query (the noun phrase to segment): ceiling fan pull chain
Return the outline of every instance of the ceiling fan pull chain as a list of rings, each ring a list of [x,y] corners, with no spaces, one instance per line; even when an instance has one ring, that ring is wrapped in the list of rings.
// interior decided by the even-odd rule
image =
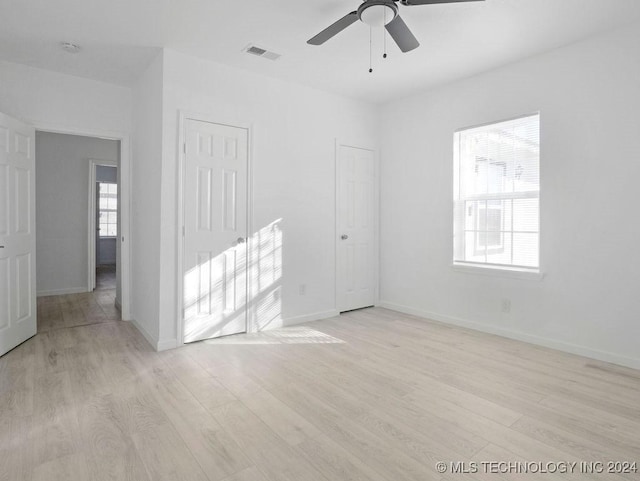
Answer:
[[[387,53],[386,42],[387,34],[385,26],[387,25],[387,9],[385,9],[384,12],[384,26],[382,27],[383,37],[383,47],[384,51],[383,54],[383,58],[386,59],[387,57]]]
[[[370,59],[370,64],[369,73],[371,73],[373,72],[372,63],[372,32],[373,28],[374,27],[370,26],[370,37],[369,41]]]

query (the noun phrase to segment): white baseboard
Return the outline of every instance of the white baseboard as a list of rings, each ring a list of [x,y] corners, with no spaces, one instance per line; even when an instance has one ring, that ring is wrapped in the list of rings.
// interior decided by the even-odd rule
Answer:
[[[127,322],[131,322],[145,338],[154,349],[157,349],[157,345],[158,343],[154,336],[151,335],[137,320],[133,319]]]
[[[156,351],[163,351],[176,348],[178,347],[178,340],[176,339],[157,340],[150,334],[146,330],[143,326],[139,324],[136,320],[132,319],[130,322],[140,331],[145,338]],[[282,321],[282,326],[290,326],[329,318],[339,315],[338,310],[328,310],[315,313],[289,318]]]
[[[391,310],[419,317],[474,330],[549,348],[598,360],[636,369],[640,369],[640,358],[633,358],[574,344],[530,334],[524,332],[511,330],[479,322],[452,317],[422,310],[382,300],[378,305]]]
[[[339,312],[335,310],[329,310],[290,318],[282,320],[282,327],[292,326],[294,325],[330,318],[339,315]],[[173,349],[179,346],[177,339],[166,339],[152,344],[156,349],[158,351]]]
[[[86,287],[77,287],[73,288],[58,289],[41,291],[37,292],[37,297],[51,296],[72,294],[83,293],[89,292]]]
[[[309,322],[335,317],[339,315],[339,311],[333,309],[314,313],[283,319],[282,324],[284,326],[291,326],[304,323]]]
[[[134,319],[129,320],[140,332],[145,338],[152,347],[157,351],[162,351],[171,349],[176,348],[178,344],[176,339],[172,339],[159,341],[153,336],[138,322]]]
[[[158,341],[155,347],[158,352],[176,348],[178,347],[178,343],[177,339],[168,339],[166,340]]]

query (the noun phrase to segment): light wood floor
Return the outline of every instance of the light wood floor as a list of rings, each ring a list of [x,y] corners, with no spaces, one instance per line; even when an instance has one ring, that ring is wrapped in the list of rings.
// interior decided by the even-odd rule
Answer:
[[[116,265],[98,265],[96,268],[96,290],[101,290],[116,289]]]
[[[437,461],[640,461],[640,372],[431,322],[377,308],[350,313],[338,318],[280,330],[193,344],[177,350],[155,353],[131,324],[108,319],[113,313],[103,291],[96,294],[43,299],[40,303],[41,333],[0,359],[0,480],[267,481],[391,481],[543,479],[639,480],[639,475],[537,475],[517,476],[441,474],[434,469]]]

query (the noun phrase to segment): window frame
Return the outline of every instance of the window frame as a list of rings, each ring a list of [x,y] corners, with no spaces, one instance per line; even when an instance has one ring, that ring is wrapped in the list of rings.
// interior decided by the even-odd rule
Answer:
[[[539,280],[544,279],[542,251],[542,221],[541,217],[542,183],[542,146],[540,145],[538,172],[538,191],[517,191],[505,193],[489,193],[477,194],[462,198],[460,194],[462,185],[462,177],[460,169],[460,144],[459,135],[466,131],[537,116],[540,128],[539,138],[542,139],[542,117],[540,111],[466,127],[455,130],[453,137],[454,148],[453,153],[453,219],[451,223],[453,229],[452,236],[454,240],[451,267],[455,270],[464,273],[486,275],[496,275],[505,277],[529,280]],[[490,201],[513,201],[521,199],[533,199],[538,199],[538,216],[537,220],[538,230],[538,267],[509,264],[504,264],[463,260],[456,259],[457,253],[461,247],[457,244],[461,240],[457,237],[462,237],[462,248],[466,253],[466,232],[475,232],[466,228],[464,216],[456,216],[456,209],[466,209],[467,202],[485,202],[485,209]],[[513,203],[511,209],[511,230],[505,232],[502,228],[500,232],[504,246],[504,236],[511,234],[513,248],[513,235],[520,233],[534,233],[530,231],[517,231],[513,229]],[[477,228],[474,237],[474,249],[478,242],[478,235]],[[459,232],[463,232],[463,236],[455,235]],[[491,158],[485,160],[491,163]],[[492,247],[485,246],[485,250]]]
[[[108,185],[116,185],[116,202],[118,198],[118,186],[117,182],[109,182],[97,181],[97,206],[98,218],[96,219],[98,230],[98,239],[117,239],[119,230],[118,223],[119,218],[118,211],[118,207],[117,202],[115,209],[102,209],[100,205],[100,197],[103,184]],[[104,223],[100,222],[100,216],[103,212],[106,213],[114,212],[116,214],[116,218],[115,227],[116,231],[115,235],[102,235],[101,225],[111,226],[115,224],[108,222]]]

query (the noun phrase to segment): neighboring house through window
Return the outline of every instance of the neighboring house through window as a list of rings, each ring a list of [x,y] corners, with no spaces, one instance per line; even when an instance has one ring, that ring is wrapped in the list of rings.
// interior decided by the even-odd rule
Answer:
[[[539,270],[539,215],[540,165],[539,114],[462,130],[455,133],[454,186],[454,264],[535,271]]]

